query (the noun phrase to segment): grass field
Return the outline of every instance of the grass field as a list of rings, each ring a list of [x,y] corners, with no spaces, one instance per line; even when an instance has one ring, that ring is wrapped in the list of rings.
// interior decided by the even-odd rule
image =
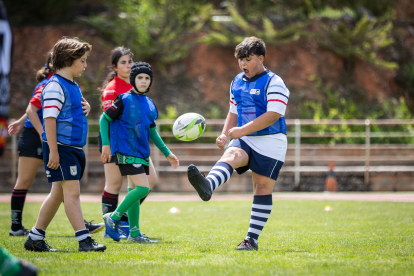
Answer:
[[[161,240],[159,244],[126,244],[125,240],[118,243],[104,238],[102,232],[93,236],[98,242],[106,244],[108,248],[105,253],[78,253],[73,231],[62,207],[47,231],[48,243],[61,251],[57,253],[31,253],[23,249],[24,238],[8,238],[10,206],[6,203],[0,203],[0,244],[17,256],[35,264],[43,275],[230,275],[414,275],[414,204],[408,203],[329,201],[297,201],[274,201],[272,213],[260,237],[258,252],[241,252],[233,250],[246,235],[250,216],[251,201],[175,202],[146,202],[142,209],[141,230],[152,238]],[[24,224],[28,229],[33,226],[40,207],[40,203],[25,203]],[[84,203],[83,208],[86,219],[100,220],[100,203]],[[173,206],[180,209],[182,213],[172,214],[167,212]],[[330,212],[323,211],[326,204],[334,209]]]

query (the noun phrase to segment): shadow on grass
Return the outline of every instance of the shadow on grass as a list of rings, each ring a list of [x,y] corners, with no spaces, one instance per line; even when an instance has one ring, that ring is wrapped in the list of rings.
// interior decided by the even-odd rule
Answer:
[[[305,251],[297,250],[289,249],[287,250],[267,250],[270,252],[287,253],[309,253],[309,251]]]
[[[165,244],[176,244],[170,241],[164,241],[166,242],[157,239],[155,238],[150,240],[155,240],[159,241],[154,243],[146,242],[127,242],[123,244],[141,244],[146,245],[146,244],[150,245]]]

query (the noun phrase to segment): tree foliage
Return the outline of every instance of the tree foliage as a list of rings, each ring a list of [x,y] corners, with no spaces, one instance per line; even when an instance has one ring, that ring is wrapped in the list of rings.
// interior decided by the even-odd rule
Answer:
[[[381,49],[390,46],[394,41],[391,36],[392,27],[394,26],[389,15],[379,19],[369,19],[367,15],[364,15],[354,26],[343,21],[336,22],[329,25],[321,22],[320,25],[326,33],[320,38],[320,46],[327,48],[339,55],[348,60],[355,58],[359,58],[375,65],[394,70],[398,68],[397,63],[384,60],[379,58],[377,53]]]
[[[341,1],[305,0],[296,1],[267,1],[266,9],[259,17],[257,10],[245,9],[246,3],[241,6],[240,1],[232,2],[226,6],[228,15],[231,19],[211,25],[206,35],[199,40],[204,43],[226,45],[234,45],[238,43],[245,37],[254,35],[263,38],[267,44],[274,45],[296,41],[302,37],[311,37],[316,39],[322,47],[329,49],[345,59],[348,63],[354,59],[359,58],[378,66],[393,70],[398,68],[397,63],[382,59],[378,54],[381,49],[389,47],[393,42],[392,35],[394,14],[389,11],[390,1],[378,1],[382,9],[382,16],[377,18],[368,10],[357,6],[355,1]],[[314,28],[308,28],[311,24]]]
[[[149,1],[127,0],[108,1],[111,11],[104,15],[94,16],[84,19],[85,22],[94,27],[109,40],[115,45],[124,45],[130,48],[140,57],[149,57],[162,62],[166,63],[184,58],[192,41],[193,37],[201,28],[204,22],[209,19],[209,12],[212,6],[204,1],[178,0],[155,0]]]

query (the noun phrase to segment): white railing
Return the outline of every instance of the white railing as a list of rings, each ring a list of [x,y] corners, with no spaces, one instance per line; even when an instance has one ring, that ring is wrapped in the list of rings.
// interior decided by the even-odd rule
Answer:
[[[364,162],[364,166],[353,166],[347,169],[343,168],[344,171],[364,171],[364,180],[366,185],[368,185],[371,171],[414,171],[414,166],[407,166],[403,168],[396,166],[392,166],[377,168],[369,167],[372,157],[370,153],[372,147],[371,138],[394,137],[414,137],[414,129],[404,132],[372,132],[371,127],[375,125],[379,126],[404,125],[414,125],[414,120],[320,120],[318,121],[306,119],[286,120],[287,126],[294,126],[296,131],[287,133],[288,137],[294,138],[294,165],[293,169],[295,186],[299,185],[301,171],[317,171],[321,169],[315,166],[306,167],[301,165],[301,150],[303,147],[301,141],[304,138],[365,138],[365,144],[361,149],[365,151],[365,157],[336,156],[302,157],[303,161],[308,161],[315,160],[319,161],[340,160],[352,162]],[[365,132],[303,132],[301,126],[311,126],[313,125],[330,125],[365,126]],[[12,136],[11,151],[11,183],[15,183],[17,174],[17,136]],[[379,161],[384,160],[392,162],[399,161],[414,161],[414,156],[383,156],[382,158],[377,156],[374,160]],[[162,154],[155,146],[152,153],[154,165],[158,172],[163,169],[160,165],[160,158]],[[87,139],[87,143],[84,149],[86,158],[87,159],[83,182],[88,184],[89,158],[89,139]],[[207,126],[223,126],[224,120],[206,120]],[[161,130],[161,126],[166,125],[172,125],[175,120],[157,120],[158,129]],[[222,132],[216,131],[211,131],[203,133],[203,137],[217,137]],[[169,132],[160,132],[160,137],[173,137],[173,134]],[[99,120],[89,120],[89,126],[95,126],[99,124]],[[98,132],[89,132],[87,137],[97,137]],[[204,144],[191,143],[191,147],[196,149]],[[187,169],[183,168],[174,171],[182,171]],[[196,160],[198,157],[191,157]],[[187,149],[189,144],[186,144]]]

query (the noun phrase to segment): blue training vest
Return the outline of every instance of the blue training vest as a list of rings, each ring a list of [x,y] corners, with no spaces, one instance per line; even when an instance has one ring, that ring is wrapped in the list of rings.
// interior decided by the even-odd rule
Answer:
[[[158,117],[158,113],[155,105],[151,99],[146,96],[128,92],[118,96],[123,100],[123,112],[121,118],[110,122],[110,130],[111,154],[114,155],[118,152],[124,155],[138,157],[144,159],[150,157],[150,152],[149,141],[151,132],[150,127]]]
[[[49,78],[44,79],[44,80],[37,84],[32,95],[32,99],[35,94],[36,90],[41,86],[46,84],[49,80]],[[27,116],[26,122],[25,120],[24,126],[27,128],[34,128],[34,127],[31,122],[29,118]],[[37,112],[39,119],[43,126],[43,116],[42,109],[39,109]]]
[[[77,147],[82,147],[86,144],[86,140],[88,131],[88,122],[82,108],[82,94],[78,84],[74,80],[73,82],[55,74],[49,80],[45,87],[51,82],[55,82],[59,83],[64,93],[65,99],[60,112],[56,119],[57,131],[57,141],[62,144]],[[43,123],[43,130],[42,136],[43,140],[47,140],[45,132],[45,124]],[[43,90],[41,99],[43,108],[44,106]]]
[[[238,74],[234,79],[231,86],[231,90],[237,105],[238,119],[238,128],[252,121],[263,114],[267,112],[267,89],[271,79],[277,75],[267,69],[267,70],[251,79],[248,79],[243,72]],[[255,136],[282,133],[286,134],[286,123],[284,117],[280,117],[278,121],[269,126],[259,131],[248,134],[248,136]]]

